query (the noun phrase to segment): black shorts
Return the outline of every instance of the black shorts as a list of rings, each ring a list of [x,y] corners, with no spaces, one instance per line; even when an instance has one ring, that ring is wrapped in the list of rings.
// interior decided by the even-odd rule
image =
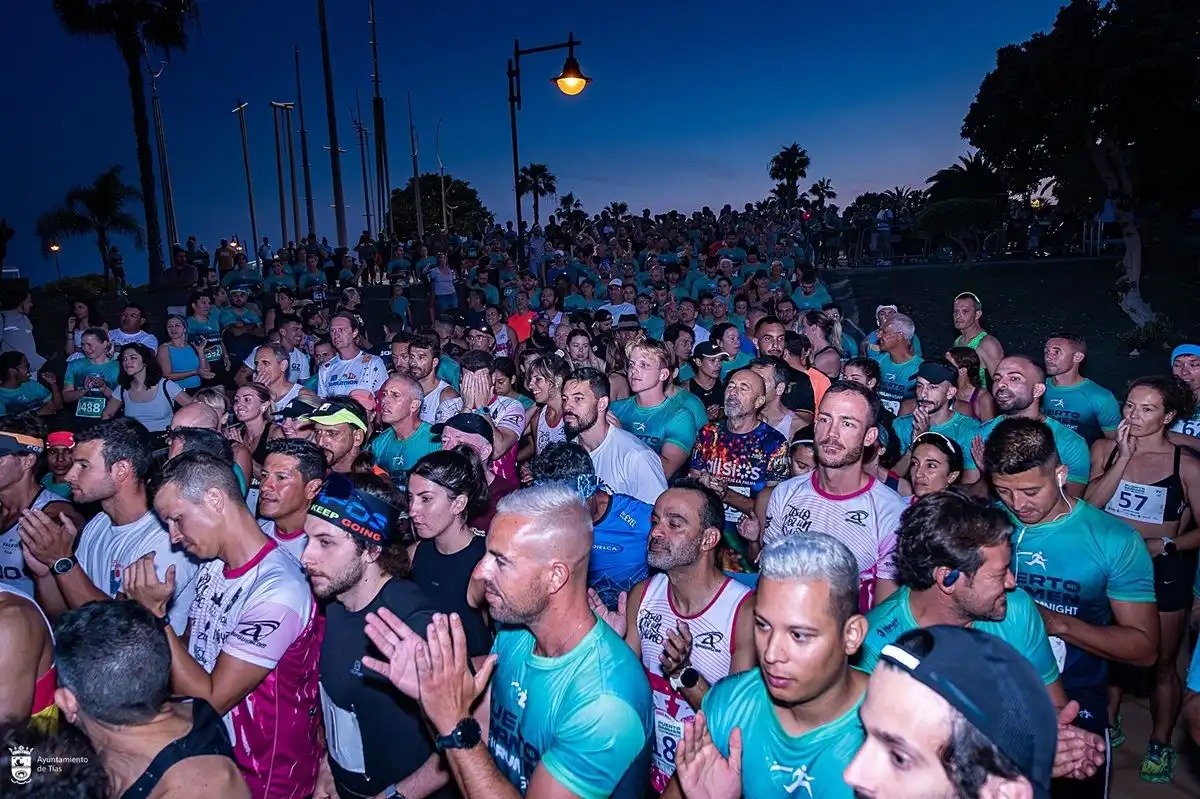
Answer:
[[[1170,554],[1163,553],[1153,558],[1154,582],[1157,605],[1159,612],[1176,612],[1186,610],[1191,606],[1194,568],[1190,568],[1189,559],[1177,551]]]

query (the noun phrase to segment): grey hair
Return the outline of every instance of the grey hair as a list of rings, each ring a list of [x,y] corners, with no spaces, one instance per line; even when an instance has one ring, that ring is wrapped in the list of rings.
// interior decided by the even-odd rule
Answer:
[[[909,316],[898,313],[894,315],[885,323],[888,327],[904,337],[907,341],[912,341],[915,334],[915,323]]]
[[[592,530],[591,516],[577,491],[563,483],[555,482],[518,490],[503,497],[496,506],[496,514],[508,514],[522,517],[535,523],[535,528],[552,538],[561,532],[577,533],[580,528],[585,528],[590,537]]]
[[[840,625],[858,612],[859,574],[856,560],[845,544],[828,534],[817,532],[805,532],[774,541],[763,548],[759,560],[760,577],[775,580],[825,580],[829,585],[830,611]]]
[[[396,382],[407,397],[411,400],[418,400],[424,398],[424,392],[417,380],[406,374],[400,373],[395,373],[389,376],[385,382]]]
[[[267,343],[262,345],[262,347],[272,352],[276,360],[282,362],[288,362],[290,359],[290,355],[284,346],[279,343]]]

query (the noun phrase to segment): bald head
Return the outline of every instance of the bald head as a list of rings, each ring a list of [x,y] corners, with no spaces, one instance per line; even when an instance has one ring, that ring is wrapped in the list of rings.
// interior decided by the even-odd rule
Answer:
[[[1020,371],[1027,379],[1031,383],[1043,382],[1045,378],[1045,371],[1041,365],[1030,357],[1022,354],[1015,354],[1005,357],[997,366],[996,372],[1007,371]]]
[[[173,428],[180,427],[216,430],[220,428],[221,421],[218,412],[207,404],[200,402],[194,402],[177,410],[173,416],[171,425]]]

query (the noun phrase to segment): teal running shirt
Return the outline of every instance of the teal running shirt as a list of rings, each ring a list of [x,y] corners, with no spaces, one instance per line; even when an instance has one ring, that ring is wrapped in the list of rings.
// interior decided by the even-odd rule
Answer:
[[[916,374],[923,360],[920,356],[915,355],[907,361],[898,365],[887,352],[870,355],[880,365],[881,377],[878,392],[882,405],[894,414],[898,414],[902,400],[914,397]]]
[[[1086,377],[1077,385],[1066,387],[1053,385],[1053,378],[1047,378],[1045,382],[1046,389],[1040,401],[1043,413],[1079,434],[1089,446],[1105,434],[1116,430],[1122,419],[1120,405],[1112,393]]]
[[[963,450],[964,458],[968,457],[973,440],[980,430],[980,424],[978,420],[957,412],[953,412],[950,420],[943,424],[930,426],[929,431],[939,433],[956,442]],[[912,442],[913,434],[913,417],[910,413],[896,418],[893,422],[892,429],[899,441],[900,450],[902,454],[908,452]]]
[[[1051,430],[1060,461],[1067,466],[1069,482],[1087,485],[1089,481],[1090,471],[1090,450],[1088,445],[1080,435],[1051,417],[1047,416],[1043,420]],[[993,430],[1006,417],[998,416],[982,424],[978,433],[985,443]],[[964,469],[977,469],[969,447],[964,453]]]
[[[1060,673],[1040,614],[1031,596],[1020,588],[1007,594],[1007,614],[1002,621],[977,621],[971,626],[1001,639],[1011,645],[1033,665],[1047,686],[1059,678]],[[878,662],[882,648],[894,642],[905,633],[920,627],[911,610],[909,599],[911,593],[908,586],[902,586],[893,594],[866,614],[869,625],[868,633],[861,648],[861,659],[858,666],[867,671],[873,671]]]
[[[592,629],[572,650],[554,659],[534,654],[535,639],[525,628],[500,629],[491,650],[499,657],[491,682],[490,728],[487,743],[497,767],[524,796],[533,773],[541,763],[559,784],[582,799],[643,799],[649,776],[649,743],[652,733],[653,710],[649,683],[641,663],[621,637],[599,618]]]
[[[852,799],[853,792],[842,779],[842,774],[866,739],[858,714],[862,698],[841,717],[797,738],[784,731],[758,667],[723,679],[705,695],[702,706],[713,741],[723,756],[728,757],[730,736],[734,727],[740,727],[742,740],[742,796],[748,799],[777,799],[781,797],[836,799]]]
[[[673,444],[688,453],[692,451],[697,431],[692,414],[678,401],[673,397],[668,398],[658,405],[647,408],[638,405],[636,395],[612,403],[611,408],[624,429],[632,433],[661,456],[665,443]]]
[[[388,426],[371,440],[369,448],[377,465],[388,472],[397,489],[402,492],[406,490],[408,472],[419,459],[430,452],[441,449],[440,443],[433,442],[432,427],[427,423],[421,422],[412,435],[402,440],[398,439],[394,429]]]

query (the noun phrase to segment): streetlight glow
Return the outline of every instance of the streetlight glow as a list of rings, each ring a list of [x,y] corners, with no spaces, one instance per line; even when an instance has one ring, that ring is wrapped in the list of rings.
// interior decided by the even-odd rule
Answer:
[[[50,244],[49,249],[52,252],[56,253],[60,251],[61,247],[57,242]]]
[[[561,73],[552,80],[563,94],[570,96],[575,96],[582,92],[592,80],[583,74],[576,59],[573,54],[566,57]]]

